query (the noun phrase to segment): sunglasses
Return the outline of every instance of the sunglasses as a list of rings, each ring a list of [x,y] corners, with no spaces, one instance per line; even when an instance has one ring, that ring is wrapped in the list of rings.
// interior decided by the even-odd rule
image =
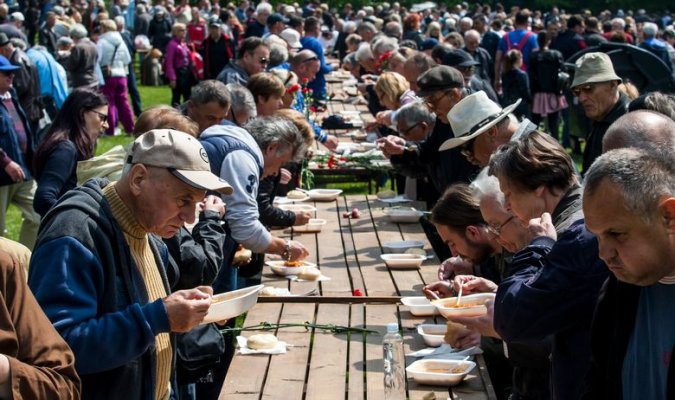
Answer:
[[[578,97],[583,93],[587,95],[593,92],[598,85],[590,83],[588,84],[581,85],[576,87],[571,90],[573,95],[576,97]]]
[[[101,122],[102,123],[106,123],[108,119],[108,115],[97,111],[95,110],[88,110],[96,114],[99,118]]]
[[[516,216],[512,215],[505,221],[503,223],[496,227],[494,226],[488,225],[487,229],[489,233],[495,236],[499,236],[501,235],[501,231],[506,225],[512,221],[515,217]]]
[[[302,61],[301,63],[305,63],[307,62],[320,60],[319,59],[317,56],[312,56],[314,57],[311,57]]]

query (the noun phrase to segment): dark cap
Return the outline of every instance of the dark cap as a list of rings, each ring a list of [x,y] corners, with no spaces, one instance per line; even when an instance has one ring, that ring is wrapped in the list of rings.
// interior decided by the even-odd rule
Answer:
[[[216,26],[221,27],[222,25],[222,23],[220,19],[216,16],[213,16],[208,19],[208,25],[211,26]]]
[[[284,24],[288,24],[289,20],[280,14],[279,13],[275,13],[271,15],[270,15],[267,20],[267,25],[270,26],[278,22],[283,22]]]
[[[464,80],[461,72],[454,68],[443,65],[437,65],[428,70],[418,77],[417,81],[417,85],[419,89],[416,94],[420,97],[426,97],[438,91],[454,88],[460,88],[464,87]]]
[[[428,38],[421,43],[420,47],[420,51],[430,50],[434,48],[435,46],[439,44],[438,40],[434,38]]]
[[[7,45],[9,43],[9,39],[7,35],[4,33],[0,32],[0,47]]]
[[[443,65],[454,67],[469,67],[471,66],[480,65],[480,63],[474,60],[474,58],[467,52],[463,50],[459,49],[452,49],[445,54],[443,58]]]

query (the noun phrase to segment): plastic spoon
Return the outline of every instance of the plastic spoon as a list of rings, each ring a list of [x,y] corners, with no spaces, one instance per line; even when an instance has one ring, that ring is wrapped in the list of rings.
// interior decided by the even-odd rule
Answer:
[[[460,285],[459,292],[457,298],[456,305],[454,306],[458,307],[460,305],[462,294],[462,285]]]

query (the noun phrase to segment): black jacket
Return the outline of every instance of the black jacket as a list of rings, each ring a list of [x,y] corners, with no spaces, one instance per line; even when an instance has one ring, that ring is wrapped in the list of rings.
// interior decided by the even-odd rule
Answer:
[[[29,121],[36,122],[42,117],[42,109],[40,81],[37,68],[26,54],[21,49],[15,49],[9,60],[13,65],[21,67],[15,73],[13,84],[22,107]]]
[[[530,64],[527,71],[530,84],[531,93],[558,93],[557,86],[557,82],[558,74],[562,69],[564,65],[564,61],[561,51],[549,49],[546,50],[538,49],[531,54],[529,60]]]
[[[211,285],[225,259],[231,255],[226,250],[225,243],[227,239],[225,227],[221,222],[219,213],[212,211],[202,211],[199,216],[199,220],[190,233],[185,227],[181,228],[174,237],[163,240],[167,247],[170,255],[169,262],[167,266],[167,278],[173,291],[193,288],[200,285]]]
[[[273,205],[274,198],[276,195],[280,179],[280,175],[267,177],[261,180],[259,184],[257,199],[259,214],[259,219],[264,226],[271,227],[289,227],[294,225],[296,219],[295,212],[283,210]]]
[[[620,96],[618,101],[605,117],[600,121],[593,121],[593,127],[586,139],[586,145],[583,156],[583,173],[585,173],[595,160],[598,157],[602,154],[602,142],[605,134],[610,125],[620,117],[628,112],[628,105],[631,101],[624,93],[620,92]]]
[[[596,307],[593,322],[591,336],[592,361],[589,373],[586,377],[584,399],[592,400],[622,400],[622,371],[626,352],[634,329],[641,291],[641,287],[618,281],[614,275],[610,275],[604,285]],[[675,399],[675,364],[671,360],[668,376],[667,399]],[[671,354],[675,354],[674,347]]]
[[[502,84],[503,92],[500,101],[503,108],[514,103],[519,99],[522,100],[518,107],[513,111],[519,118],[525,116],[529,116],[529,105],[532,101],[532,97],[527,73],[526,73],[519,69],[515,69],[502,74]]]
[[[391,161],[395,168],[401,168],[396,164],[423,165],[426,169],[428,178],[434,186],[438,193],[442,194],[449,185],[456,182],[470,182],[477,173],[478,168],[467,161],[465,157],[460,153],[460,149],[456,148],[442,152],[438,150],[442,143],[448,139],[454,137],[454,135],[449,124],[446,124],[437,119],[433,131],[425,141],[420,143],[416,148],[410,151],[406,151],[401,155],[392,156]],[[437,199],[426,199],[428,202],[435,203]]]
[[[569,59],[572,56],[579,51],[585,49],[587,46],[583,37],[573,31],[569,30],[564,30],[566,31],[560,33],[550,44],[550,48],[557,50],[561,52],[565,60]]]

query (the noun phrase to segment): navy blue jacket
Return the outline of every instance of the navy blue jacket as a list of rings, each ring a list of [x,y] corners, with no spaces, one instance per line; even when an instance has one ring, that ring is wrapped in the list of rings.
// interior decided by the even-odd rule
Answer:
[[[494,308],[494,328],[506,342],[524,342],[544,339],[549,336],[553,338],[552,361],[552,382],[554,399],[575,399],[579,397],[581,384],[590,364],[590,327],[595,303],[602,285],[608,276],[608,270],[598,256],[598,245],[596,237],[586,230],[583,219],[579,219],[581,206],[581,188],[575,185],[559,203],[552,215],[558,234],[557,242],[545,236],[537,238],[514,256],[512,263],[512,274],[499,285]]]
[[[161,298],[150,303],[142,276],[134,262],[122,231],[112,214],[109,204],[103,195],[102,188],[109,183],[105,180],[93,179],[66,194],[42,220],[29,274],[29,285],[40,305],[59,333],[68,343],[76,357],[76,369],[82,380],[82,399],[154,400],[154,389],[156,356],[154,351],[156,334],[170,331],[169,319]],[[164,271],[168,253],[162,241],[150,234],[150,244],[158,264],[165,288],[169,294],[169,284]],[[171,334],[172,348],[176,349],[174,338]]]
[[[4,153],[13,161],[20,165],[23,170],[26,181],[31,179],[31,175],[29,171],[29,166],[31,165],[34,146],[32,135],[26,116],[18,101],[15,90],[11,89],[12,100],[15,107],[20,116],[26,131],[27,143],[26,154],[22,154],[19,144],[17,136],[14,128],[14,124],[8,110],[0,100],[0,156]],[[4,170],[4,168],[0,168],[0,186],[10,185],[15,183]]]

